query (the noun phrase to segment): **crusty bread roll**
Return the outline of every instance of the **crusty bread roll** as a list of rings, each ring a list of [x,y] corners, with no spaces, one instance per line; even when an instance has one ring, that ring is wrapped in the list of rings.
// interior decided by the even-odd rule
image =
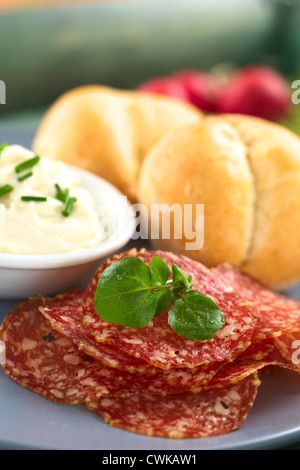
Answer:
[[[183,209],[185,204],[204,204],[204,243],[202,248],[192,251],[186,249],[188,238],[176,239],[173,234],[169,240],[161,238],[152,240],[155,247],[185,254],[211,267],[223,262],[227,262],[240,267],[260,281],[276,290],[286,289],[300,280],[300,139],[295,135],[281,126],[253,117],[237,115],[219,115],[204,118],[200,124],[187,125],[174,132],[169,132],[149,152],[145,158],[141,169],[137,193],[139,201],[147,206],[149,215],[151,215],[151,204],[180,204]],[[152,224],[162,224],[157,218],[151,219]]]
[[[199,110],[187,104],[169,97],[160,96],[136,91],[124,91],[98,85],[90,85],[76,88],[64,94],[55,101],[43,118],[33,142],[33,150],[48,157],[61,160],[82,167],[95,173],[113,183],[127,195],[132,201],[136,201],[136,184],[140,165],[146,152],[164,133],[183,124],[200,122],[203,115]]]

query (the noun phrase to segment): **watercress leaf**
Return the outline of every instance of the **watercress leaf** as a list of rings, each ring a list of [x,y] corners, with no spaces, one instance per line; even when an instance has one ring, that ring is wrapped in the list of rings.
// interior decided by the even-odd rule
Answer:
[[[177,287],[176,287],[172,289],[172,293],[174,298],[176,299],[180,294],[186,291],[186,289],[181,286]]]
[[[150,274],[153,282],[158,284],[156,285],[161,285],[165,284],[168,280],[170,276],[171,272],[168,266],[163,259],[158,256],[154,256],[151,261],[150,270]]]
[[[190,274],[188,278],[183,272],[177,265],[173,264],[172,266],[173,280],[173,286],[179,288],[181,288],[181,290],[187,290],[191,289],[191,280],[192,278]]]
[[[98,314],[104,321],[134,328],[142,328],[146,326],[155,314],[158,302],[157,296],[152,292],[153,286],[149,268],[141,259],[134,257],[125,257],[120,261],[112,264],[106,268],[99,279],[94,299],[95,301],[95,309]]]
[[[172,305],[175,304],[176,301],[180,299],[182,299],[183,292],[184,292],[183,290],[178,288],[179,289],[174,289],[172,290],[172,294],[171,301]]]
[[[203,295],[196,291],[187,291],[181,298],[177,299],[169,311],[168,318],[168,322],[172,329],[180,335],[196,340],[209,340],[213,338],[215,334],[224,324],[224,318],[218,306],[210,298]]]
[[[171,290],[167,287],[165,287],[154,292],[155,296],[156,295],[158,302],[156,309],[155,316],[157,316],[167,310],[171,303],[172,297]]]

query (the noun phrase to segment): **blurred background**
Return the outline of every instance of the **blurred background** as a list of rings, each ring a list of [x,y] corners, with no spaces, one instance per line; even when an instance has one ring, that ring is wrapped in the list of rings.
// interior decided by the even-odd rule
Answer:
[[[289,80],[300,77],[300,0],[108,0],[104,1],[32,0],[0,0],[0,79],[6,84],[6,104],[0,104],[0,124],[11,122],[18,123],[37,123],[46,108],[64,91],[82,84],[99,83],[121,88],[135,88],[143,81],[151,77],[165,75],[182,68],[196,68],[208,70],[221,64],[232,64],[236,67],[254,63],[264,64],[275,68]]]

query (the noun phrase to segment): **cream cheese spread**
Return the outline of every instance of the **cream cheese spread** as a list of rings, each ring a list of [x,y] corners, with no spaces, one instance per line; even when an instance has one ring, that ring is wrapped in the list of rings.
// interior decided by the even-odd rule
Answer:
[[[0,154],[0,253],[39,255],[66,253],[93,247],[104,241],[106,235],[97,212],[97,204],[88,188],[82,186],[73,172],[68,171],[67,167],[63,162],[52,160],[42,156],[37,156],[29,150],[19,145],[10,145],[3,148]],[[62,215],[68,202],[74,203],[70,206],[70,213]],[[65,196],[65,200],[59,197],[58,187]]]

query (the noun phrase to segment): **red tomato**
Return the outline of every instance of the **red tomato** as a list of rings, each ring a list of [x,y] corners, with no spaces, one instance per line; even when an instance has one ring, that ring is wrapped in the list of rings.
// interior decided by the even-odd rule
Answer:
[[[184,101],[188,101],[188,95],[185,89],[178,81],[171,77],[156,77],[145,81],[139,85],[138,89],[142,91],[148,92],[156,94],[167,95],[180,100]]]
[[[222,113],[235,113],[252,115],[270,120],[277,120],[285,116],[290,106],[291,98],[290,94],[291,92],[289,85],[282,75],[273,69],[265,66],[254,65],[242,68],[237,71],[219,91],[219,95],[217,107],[217,112]]]
[[[211,76],[207,73],[203,71],[192,69],[187,69],[176,72],[173,76],[185,89],[188,95],[189,101],[194,105],[200,109],[204,111],[209,111],[211,112],[215,110],[216,100],[217,84]]]

